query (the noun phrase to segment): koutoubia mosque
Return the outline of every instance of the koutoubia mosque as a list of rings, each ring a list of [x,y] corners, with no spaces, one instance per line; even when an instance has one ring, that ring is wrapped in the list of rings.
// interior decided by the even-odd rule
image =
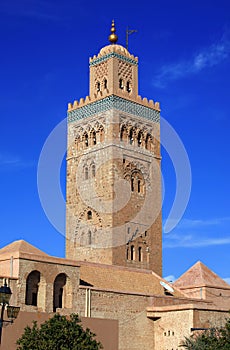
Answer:
[[[20,307],[19,315],[12,325],[3,328],[1,350],[16,350],[16,340],[22,333],[25,326],[35,320],[40,323],[52,316],[56,312],[66,315],[73,313],[79,314],[84,327],[89,327],[97,336],[106,350],[177,350],[185,336],[189,336],[198,328],[207,328],[224,325],[230,308],[230,286],[206,266],[199,261],[187,271],[173,284],[166,282],[162,277],[162,240],[160,122],[160,103],[139,96],[138,87],[138,58],[133,55],[124,47],[118,44],[114,22],[113,21],[108,44],[89,60],[89,96],[68,104],[68,136],[66,190],[66,258],[53,257],[22,240],[14,242],[0,249],[0,282],[2,286],[5,280],[12,292],[10,304]]]

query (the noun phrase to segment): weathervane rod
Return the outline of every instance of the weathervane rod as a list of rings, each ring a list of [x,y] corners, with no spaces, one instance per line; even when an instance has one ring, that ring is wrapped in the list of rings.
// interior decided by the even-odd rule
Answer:
[[[128,51],[128,39],[129,35],[135,32],[137,32],[137,30],[130,30],[127,26],[126,33],[126,48]]]

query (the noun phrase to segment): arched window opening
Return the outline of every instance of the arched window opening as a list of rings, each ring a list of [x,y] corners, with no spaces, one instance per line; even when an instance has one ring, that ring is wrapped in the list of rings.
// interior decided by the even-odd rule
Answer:
[[[123,80],[121,79],[119,79],[119,88],[122,89],[124,88]]]
[[[146,140],[145,145],[147,150],[151,150],[152,138],[152,137],[149,133],[146,137]]]
[[[134,137],[133,132],[133,131],[131,128],[129,135],[129,142],[132,146],[134,139],[133,135]]]
[[[89,176],[88,167],[85,167],[84,172],[85,181],[86,180],[88,180]]]
[[[90,220],[92,219],[92,212],[90,209],[87,213],[87,219]]]
[[[93,131],[92,136],[93,145],[96,145],[96,133],[97,132]]]
[[[130,247],[130,260],[135,260],[135,249],[133,245]]]
[[[76,150],[79,150],[80,142],[80,138],[78,135],[75,139],[75,142]]]
[[[103,142],[105,138],[105,134],[103,126],[101,128],[100,126],[99,132],[100,138],[100,142]]]
[[[92,164],[92,177],[95,177],[96,173],[96,169],[95,164]]]
[[[140,247],[138,247],[138,261],[141,262],[142,260],[142,248]]]
[[[107,89],[107,79],[104,79],[104,89]]]
[[[131,178],[131,191],[134,192],[134,178]]]
[[[128,93],[131,92],[131,86],[129,81],[127,81],[126,85],[126,89]]]
[[[83,140],[84,138],[85,147],[88,147],[89,143],[88,138],[88,134],[86,133],[85,132],[84,136]]]
[[[97,92],[101,91],[100,90],[100,82],[97,82],[96,84]]]
[[[120,140],[123,141],[127,141],[127,135],[128,135],[126,127],[123,125],[121,129],[120,136]]]
[[[126,253],[126,258],[128,261],[129,257],[129,248],[127,246]]]
[[[38,304],[38,299],[39,285],[41,276],[39,271],[32,271],[28,276],[26,282],[26,293],[25,304],[28,305],[37,306]]]
[[[85,233],[83,230],[80,235],[80,246],[84,246],[85,244]]]
[[[120,134],[120,140],[123,141],[124,135],[124,127],[122,126]]]
[[[53,310],[55,313],[57,308],[62,308],[65,306],[64,303],[64,292],[66,284],[66,276],[64,273],[60,273],[55,279],[54,283],[53,302]]]
[[[142,135],[140,131],[138,134],[137,140],[138,146],[139,147],[140,147],[142,142]]]
[[[87,241],[88,245],[90,245],[92,244],[92,234],[90,230],[88,232],[88,243]]]
[[[141,181],[139,178],[137,181],[137,185],[138,193],[142,192],[141,191]]]

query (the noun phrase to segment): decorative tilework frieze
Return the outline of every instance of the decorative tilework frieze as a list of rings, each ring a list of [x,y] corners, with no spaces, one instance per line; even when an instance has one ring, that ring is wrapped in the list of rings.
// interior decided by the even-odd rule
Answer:
[[[110,110],[111,109],[116,109],[126,113],[132,114],[136,116],[145,118],[154,122],[159,123],[160,119],[160,112],[132,101],[127,100],[122,98],[115,95],[111,95],[102,99],[83,106],[79,108],[72,110],[68,112],[68,122],[70,123],[75,121],[80,120],[93,115]]]
[[[110,58],[115,57],[123,61],[130,63],[134,65],[136,65],[138,64],[137,61],[134,60],[128,57],[126,57],[120,54],[113,52],[111,52],[90,62],[90,66],[94,66]]]

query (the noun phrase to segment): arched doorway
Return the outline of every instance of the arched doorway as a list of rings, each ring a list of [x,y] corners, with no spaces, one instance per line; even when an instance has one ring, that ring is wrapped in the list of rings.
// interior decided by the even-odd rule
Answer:
[[[67,277],[66,274],[62,273],[58,275],[57,275],[54,282],[54,286],[53,301],[53,311],[56,312],[56,309],[59,308],[63,308],[64,306],[64,291],[66,284]]]
[[[27,305],[38,306],[38,301],[39,285],[41,277],[41,275],[39,271],[35,270],[30,273],[29,274],[26,280],[26,291],[25,304]]]

